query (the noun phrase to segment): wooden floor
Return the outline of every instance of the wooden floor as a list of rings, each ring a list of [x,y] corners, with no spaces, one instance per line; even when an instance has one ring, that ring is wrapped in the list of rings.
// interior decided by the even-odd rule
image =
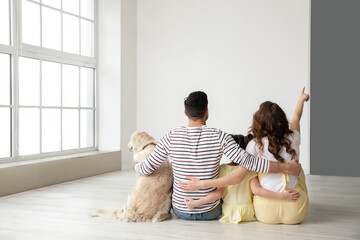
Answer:
[[[304,222],[298,225],[271,225],[258,222],[243,223],[237,225],[230,223],[219,223],[218,221],[200,222],[184,221],[174,217],[170,220],[158,223],[126,223],[104,218],[91,218],[88,214],[100,207],[121,207],[136,177],[135,173],[131,171],[121,171],[60,184],[0,198],[0,240],[17,239],[25,240],[82,239],[144,239],[148,240],[155,239],[173,240],[178,239],[204,239],[208,240],[215,239],[272,239],[276,240],[285,239],[360,239],[360,178],[317,176],[306,176],[310,199],[310,208],[308,217]]]

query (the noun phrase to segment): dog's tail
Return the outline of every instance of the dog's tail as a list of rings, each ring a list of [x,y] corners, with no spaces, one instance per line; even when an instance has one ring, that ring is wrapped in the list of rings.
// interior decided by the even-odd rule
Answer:
[[[91,217],[103,217],[119,219],[119,213],[122,211],[118,209],[98,209],[97,211],[91,214]]]

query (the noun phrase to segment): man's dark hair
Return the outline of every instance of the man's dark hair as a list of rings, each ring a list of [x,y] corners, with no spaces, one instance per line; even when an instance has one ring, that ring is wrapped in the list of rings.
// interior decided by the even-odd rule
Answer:
[[[205,114],[208,107],[208,101],[206,93],[200,91],[197,91],[190,93],[188,97],[184,100],[185,111],[188,117],[194,119],[199,119],[203,118]]]

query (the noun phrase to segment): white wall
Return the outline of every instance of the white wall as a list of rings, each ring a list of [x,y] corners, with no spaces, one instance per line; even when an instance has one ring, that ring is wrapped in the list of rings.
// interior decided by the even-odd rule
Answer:
[[[136,107],[137,100],[136,96],[137,88],[136,80],[137,70],[136,63],[137,65],[136,54],[137,45],[136,32],[137,32],[136,19],[137,6],[135,0],[122,0],[121,3],[121,76],[121,147],[122,165],[123,169],[129,169],[133,167],[132,158],[132,153],[128,149],[127,145],[130,139],[131,135],[136,129]]]
[[[220,128],[230,133],[246,133],[251,123],[252,115],[263,101],[270,100],[280,104],[290,119],[302,86],[309,87],[309,41],[310,1],[267,0],[137,0],[137,127],[147,131],[158,138],[174,127],[186,124],[186,118],[183,113],[183,100],[191,91],[202,90],[208,94],[210,116],[208,125]],[[306,106],[301,124],[302,132],[301,159],[305,172],[309,173],[309,157],[310,139],[309,106]]]
[[[98,3],[98,60],[97,81],[98,87],[97,92],[98,126],[98,146],[100,151],[115,151],[120,149],[120,119],[121,73],[121,32],[120,24],[121,10],[120,1],[116,0],[100,0]]]
[[[136,10],[137,5],[135,0],[98,0],[99,29],[98,50],[99,54],[98,63],[98,99],[99,133],[98,140],[99,150],[104,151],[115,151],[121,149],[122,170],[132,168],[132,156],[126,147],[131,135],[136,129],[136,73],[136,34],[137,30],[136,21]]]

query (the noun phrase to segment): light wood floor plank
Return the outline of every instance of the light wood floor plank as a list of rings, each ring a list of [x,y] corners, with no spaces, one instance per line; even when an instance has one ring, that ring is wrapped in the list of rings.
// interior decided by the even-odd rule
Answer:
[[[243,223],[237,225],[230,223],[219,223],[218,221],[198,222],[179,220],[175,216],[170,220],[158,223],[126,223],[110,219],[98,218],[91,218],[89,214],[98,208],[120,208],[126,199],[127,194],[135,181],[137,175],[132,171],[119,171],[113,173],[87,178],[21,193],[0,198],[0,240],[63,239],[84,239],[88,240],[97,239],[135,239],[158,240],[195,239],[199,240],[224,239],[280,239],[360,239],[360,178],[321,176],[306,176],[310,199],[310,208],[308,217],[300,225],[273,225],[256,222]]]

